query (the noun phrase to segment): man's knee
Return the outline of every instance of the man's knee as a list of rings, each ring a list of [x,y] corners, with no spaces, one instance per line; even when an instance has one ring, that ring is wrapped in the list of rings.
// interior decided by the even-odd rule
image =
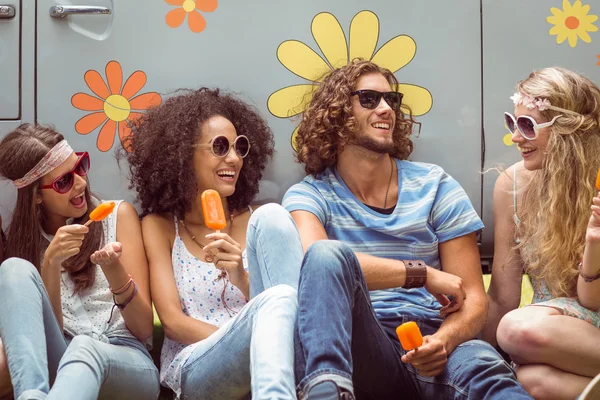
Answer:
[[[310,274],[311,276],[316,274],[324,276],[339,275],[344,275],[353,270],[353,263],[357,263],[355,254],[349,246],[339,241],[331,240],[319,240],[310,245],[306,252],[302,266],[301,275]]]

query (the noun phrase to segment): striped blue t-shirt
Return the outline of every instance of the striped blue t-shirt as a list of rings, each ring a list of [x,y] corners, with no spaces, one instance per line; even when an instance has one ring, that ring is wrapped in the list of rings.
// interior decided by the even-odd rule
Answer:
[[[396,160],[398,174],[398,201],[392,214],[386,215],[373,210],[358,200],[345,184],[335,168],[328,168],[316,177],[308,176],[288,190],[283,199],[283,206],[290,212],[301,210],[314,214],[324,226],[329,239],[338,240],[348,244],[354,251],[380,257],[401,260],[423,260],[428,266],[440,269],[438,244],[483,229],[483,224],[462,187],[440,167],[433,164]],[[416,289],[394,288],[370,292],[372,304],[379,318],[391,318],[407,314],[425,317],[438,316],[441,306],[434,297],[422,288]]]

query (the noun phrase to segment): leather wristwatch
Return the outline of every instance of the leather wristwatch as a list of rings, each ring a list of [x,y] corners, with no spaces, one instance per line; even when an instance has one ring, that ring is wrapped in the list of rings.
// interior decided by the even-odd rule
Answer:
[[[427,270],[426,265],[423,261],[419,260],[402,260],[405,266],[406,272],[406,276],[405,283],[402,287],[407,289],[412,288],[418,288],[422,287],[426,284],[427,278]]]

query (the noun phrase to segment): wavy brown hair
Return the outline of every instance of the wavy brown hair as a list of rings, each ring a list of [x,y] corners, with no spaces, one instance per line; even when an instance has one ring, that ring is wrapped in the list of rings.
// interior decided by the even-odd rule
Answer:
[[[120,157],[124,155],[129,164],[130,176],[130,188],[135,189],[142,208],[142,216],[152,213],[171,213],[181,219],[190,209],[198,191],[193,165],[194,147],[200,136],[201,125],[212,117],[218,115],[227,119],[234,125],[237,135],[247,135],[251,145],[249,153],[244,159],[244,163],[233,194],[227,198],[230,211],[246,209],[258,192],[263,171],[274,152],[273,134],[257,110],[238,99],[217,89],[202,88],[197,90],[182,89],[159,106],[151,110],[135,123],[132,136],[127,139],[132,148],[130,153],[121,152]]]
[[[5,258],[17,257],[30,261],[40,272],[42,244],[41,230],[44,225],[46,215],[46,211],[43,204],[38,204],[35,200],[40,192],[40,178],[33,183],[18,190],[17,199],[11,222],[8,228]],[[0,143],[0,175],[10,180],[20,179],[29,171],[58,143],[65,138],[50,126],[26,124],[21,125],[7,135]],[[80,293],[93,285],[96,271],[95,265],[90,261],[90,255],[100,248],[103,238],[102,224],[92,224],[89,228],[89,232],[85,237],[79,253],[61,264],[75,284],[75,292]],[[85,223],[89,218],[90,206],[85,214],[73,222],[79,224]],[[88,205],[93,204],[88,184],[85,190],[85,197]]]
[[[351,92],[355,90],[356,84],[361,76],[372,73],[379,73],[385,77],[393,89],[397,88],[398,82],[392,72],[369,61],[365,61],[357,58],[347,65],[329,72],[321,83],[315,82],[317,88],[313,94],[309,106],[303,114],[296,137],[297,161],[305,164],[305,173],[315,175],[321,173],[327,168],[336,164],[338,156],[351,139],[357,132],[357,122],[352,113]],[[413,149],[413,144],[410,138],[415,121],[409,107],[403,104],[396,114],[396,124],[393,131],[394,149],[390,156],[403,160],[407,159]],[[406,110],[406,115],[402,110]]]
[[[600,161],[600,89],[588,79],[571,71],[556,67],[542,69],[534,72],[516,86],[519,92],[537,98],[548,99],[553,106],[576,112],[580,115],[548,109],[541,112],[545,122],[557,115],[562,115],[552,126],[543,167],[535,172],[523,195],[518,232],[521,242],[517,247],[520,252],[527,272],[534,277],[545,281],[552,296],[575,296],[578,273],[577,266],[583,257],[587,225],[591,214],[590,205],[597,191],[594,185]]]

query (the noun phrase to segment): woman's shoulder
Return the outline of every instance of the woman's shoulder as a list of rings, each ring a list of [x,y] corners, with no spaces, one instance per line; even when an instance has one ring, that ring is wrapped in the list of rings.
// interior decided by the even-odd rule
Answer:
[[[503,191],[512,193],[515,188],[518,190],[526,187],[533,177],[536,171],[527,170],[524,166],[523,160],[512,165],[501,172],[496,181],[495,188]],[[516,179],[516,186],[515,183],[515,177]]]
[[[174,230],[174,223],[175,219],[171,213],[150,213],[143,217],[141,221],[143,227],[147,227],[151,229],[158,229],[170,231],[170,230]]]

